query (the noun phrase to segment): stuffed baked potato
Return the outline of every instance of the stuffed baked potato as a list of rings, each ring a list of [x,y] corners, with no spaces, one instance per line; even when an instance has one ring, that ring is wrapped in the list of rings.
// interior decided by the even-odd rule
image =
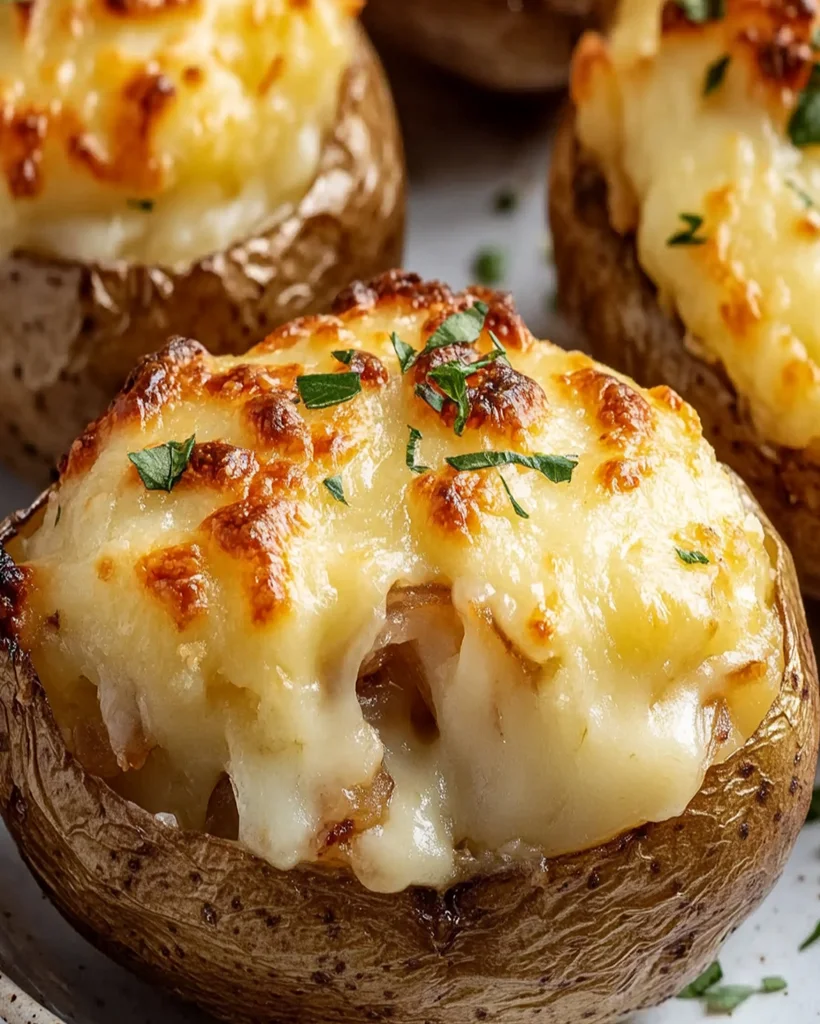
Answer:
[[[676,5],[630,0],[623,7],[609,43],[592,34],[583,40],[575,58],[572,88],[575,111],[566,118],[556,149],[551,182],[550,208],[561,303],[583,328],[594,353],[649,385],[665,380],[696,406],[719,457],[744,477],[791,548],[804,590],[820,595],[820,323],[815,315],[817,282],[820,278],[820,123],[816,116],[820,85],[815,60],[813,7],[732,1],[697,24]]]
[[[573,46],[585,27],[599,22],[608,4],[602,0],[523,0],[515,4],[504,0],[407,0],[401,3],[390,0],[369,0],[364,18],[375,36],[485,87],[509,91],[534,91],[555,88],[565,84]]]
[[[241,357],[213,355],[182,337],[142,362],[106,413],[74,444],[57,484],[28,511],[4,523],[0,684],[0,810],[32,871],[63,913],[110,954],[232,1022],[401,1020],[404,1024],[461,1024],[469,1020],[604,1022],[672,995],[713,957],[719,944],[771,887],[806,816],[819,737],[816,670],[789,553],[738,480],[716,462],[693,411],[665,386],[645,392],[585,357],[533,339],[505,296],[480,289],[460,294],[395,272],[342,294],[332,315],[296,320]]]
[[[163,346],[171,333],[193,331],[215,352],[239,352],[291,317],[326,308],[349,280],[393,267],[401,258],[404,204],[404,160],[392,101],[378,60],[355,21],[359,0],[316,0],[307,6],[281,0],[118,2],[109,0],[41,0],[0,4],[0,431],[3,460],[31,479],[45,483],[53,466],[84,426],[103,409],[140,356]]]

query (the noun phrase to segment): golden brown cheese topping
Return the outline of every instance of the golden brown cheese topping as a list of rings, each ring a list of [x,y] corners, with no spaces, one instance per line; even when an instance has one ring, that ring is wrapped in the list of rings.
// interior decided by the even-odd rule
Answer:
[[[0,253],[19,249],[93,262],[120,259],[164,266],[184,264],[226,247],[256,230],[281,204],[300,198],[316,172],[323,140],[336,115],[340,85],[354,48],[352,20],[361,5],[357,0],[118,0],[14,0],[0,4]]]
[[[88,767],[154,812],[173,813],[182,824],[224,833],[218,810],[235,793],[239,839],[280,869],[311,861],[349,865],[365,885],[378,890],[451,883],[486,853],[551,855],[591,846],[639,824],[679,814],[698,790],[707,767],[730,756],[757,728],[779,688],[784,661],[771,564],[760,523],[702,438],[696,414],[666,387],[646,391],[588,359],[532,338],[506,297],[480,290],[462,294],[397,272],[343,294],[333,313],[284,326],[243,357],[212,357],[194,341],[179,339],[140,365],[110,409],[73,447],[36,531],[12,551],[22,571],[16,628],[45,685],[70,746]]]
[[[588,34],[579,45],[574,63],[572,92],[578,111],[578,134],[584,146],[597,157],[609,183],[610,220],[619,232],[635,231],[639,260],[665,303],[680,316],[687,331],[687,342],[700,357],[721,363],[749,409],[761,436],[773,442],[802,449],[820,436],[820,322],[816,315],[816,284],[820,276],[820,90],[814,5],[780,0],[728,0],[725,4],[624,0],[610,41]]]

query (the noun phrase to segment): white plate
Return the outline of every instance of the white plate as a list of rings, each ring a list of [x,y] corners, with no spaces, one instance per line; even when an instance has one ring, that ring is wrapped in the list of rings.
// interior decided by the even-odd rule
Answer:
[[[544,205],[549,139],[558,106],[541,101],[497,98],[475,93],[427,69],[393,62],[395,84],[405,129],[412,184],[406,266],[428,277],[438,277],[460,287],[470,282],[472,256],[484,244],[502,245],[508,256],[507,286],[514,292],[521,313],[536,335],[565,343],[570,339],[552,312],[553,278],[548,259]],[[0,1015],[11,1024],[111,1024],[174,1024],[205,1020],[202,1014],[174,1003],[120,969],[76,935],[45,900],[0,825],[0,966],[14,982],[0,978]],[[788,993],[753,997],[734,1014],[744,1024],[807,1023],[820,1017],[820,944],[800,955],[796,950],[820,916],[820,825],[804,830],[782,880],[763,906],[727,943],[721,958],[727,981],[755,985],[765,975],[783,975],[789,982]],[[676,1001],[636,1017],[633,1024],[684,1024],[704,1019],[700,1005]],[[34,492],[0,470],[0,511],[25,505]],[[493,200],[500,187],[514,186],[521,200],[515,213],[503,217],[493,212]]]

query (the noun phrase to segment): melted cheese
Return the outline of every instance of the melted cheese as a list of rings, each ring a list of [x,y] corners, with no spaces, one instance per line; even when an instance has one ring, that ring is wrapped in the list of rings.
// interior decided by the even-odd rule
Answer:
[[[336,115],[340,82],[354,47],[351,20],[359,0],[128,0],[36,0],[32,3],[0,3],[0,253],[18,249],[88,262],[127,261],[165,266],[185,265],[251,234],[281,205],[301,197],[317,170],[323,140]]]
[[[308,861],[348,864],[366,886],[390,892],[414,883],[443,886],[464,875],[481,855],[561,854],[602,842],[635,825],[680,814],[698,789],[709,766],[730,756],[754,732],[779,689],[784,659],[771,564],[760,523],[701,436],[697,415],[666,387],[645,391],[578,354],[533,339],[504,298],[483,292],[454,296],[445,288],[394,274],[343,297],[334,316],[310,318],[281,329],[243,357],[211,357],[196,343],[181,340],[143,363],[109,411],[75,444],[38,529],[13,552],[25,578],[19,634],[43,681],[70,745],[86,764],[149,808],[201,828],[212,791],[226,771],[235,791],[241,841],[280,869]],[[413,392],[432,366],[425,356],[403,377],[389,338],[393,331],[418,350],[446,315],[473,302],[477,294],[491,303],[484,333],[476,345],[438,350],[436,358],[469,360],[490,349],[489,328],[507,345],[511,368],[498,362],[470,377],[471,415],[462,437],[454,435],[452,402],[438,414]],[[486,449],[578,456],[571,482],[555,483],[522,466],[504,468],[506,483],[530,518],[517,517],[497,470],[455,472],[444,457]],[[315,411],[294,402],[296,374],[350,372],[331,352],[351,348],[360,352],[349,365],[362,376],[362,393],[347,403]],[[127,453],[196,434],[192,461],[170,494],[144,488]],[[422,432],[418,474],[405,464],[409,423]],[[348,505],[335,501],[322,481],[339,473]],[[708,564],[685,564],[675,549],[702,551]],[[93,736],[95,715],[106,728]]]
[[[721,362],[764,439],[800,449],[820,436],[820,322],[815,315],[816,283],[820,275],[820,148],[798,148],[790,142],[786,125],[800,90],[805,86],[814,57],[810,41],[813,28],[810,6],[730,0],[725,19],[697,26],[687,23],[677,6],[657,0],[625,0],[609,45],[594,35],[582,40],[575,58],[573,84],[580,140],[598,159],[609,180],[611,221],[619,231],[636,230],[639,261],[658,289],[662,301],[679,314],[688,332],[688,342],[703,359]],[[689,212],[702,216],[705,245],[670,247],[667,239],[684,226],[678,215]],[[707,67],[726,54],[730,60],[722,82],[704,96]]]

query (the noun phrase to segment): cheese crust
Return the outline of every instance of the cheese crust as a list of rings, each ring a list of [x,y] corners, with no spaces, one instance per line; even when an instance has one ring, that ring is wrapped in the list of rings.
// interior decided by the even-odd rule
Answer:
[[[161,266],[187,265],[252,233],[281,205],[301,197],[316,172],[323,141],[336,115],[340,83],[353,51],[352,19],[361,4],[356,0],[186,0],[35,0],[0,4],[0,254],[20,250],[86,262],[126,261]]]
[[[609,42],[591,33],[581,40],[573,63],[572,92],[577,109],[579,140],[596,158],[608,180],[611,223],[619,232],[635,232],[639,262],[658,289],[659,298],[683,320],[689,346],[704,360],[721,363],[765,441],[800,449],[814,444],[820,434],[820,325],[815,315],[816,285],[820,272],[820,151],[816,145],[795,144],[789,124],[807,89],[815,59],[813,7],[779,0],[728,0],[724,14],[695,25],[672,0],[624,0]],[[702,218],[695,244],[668,244],[685,226],[682,213]]]
[[[149,809],[222,835],[232,812],[240,840],[280,869],[308,861],[347,866],[371,889],[394,892],[412,884],[446,886],[474,868],[484,853],[550,856],[591,847],[637,825],[681,814],[711,766],[728,758],[753,734],[778,692],[783,670],[783,639],[762,527],[701,435],[697,414],[666,386],[647,391],[587,358],[532,338],[506,296],[479,289],[460,294],[397,272],[342,294],[333,313],[284,326],[243,357],[211,357],[197,342],[180,338],[140,365],[110,409],[74,444],[36,530],[10,551],[21,569],[14,628],[43,682],[69,746],[85,766]],[[462,436],[454,433],[455,403],[436,411],[415,392],[437,365],[454,360],[467,364],[492,351],[491,330],[509,354],[467,377],[470,411]],[[403,375],[391,341],[393,331],[418,352],[447,317],[480,301],[490,306],[478,341],[426,351]],[[147,490],[127,453],[196,435],[191,459],[171,493]],[[557,483],[524,466],[458,471],[445,458],[487,450],[577,457],[571,480]],[[300,374],[358,373],[362,390],[353,400],[318,410],[296,401]],[[422,434],[413,472],[405,459],[410,425]],[[337,475],[347,504],[336,500],[324,482]],[[528,519],[516,514],[504,481]]]

